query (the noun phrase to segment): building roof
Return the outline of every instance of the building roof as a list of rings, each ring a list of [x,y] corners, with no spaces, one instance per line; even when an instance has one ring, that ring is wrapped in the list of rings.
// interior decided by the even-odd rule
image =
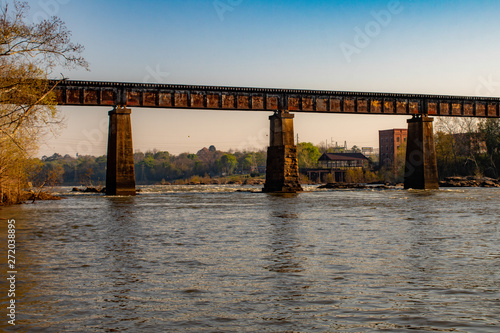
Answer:
[[[380,134],[385,133],[383,134],[398,132],[406,132],[409,130],[406,128],[394,128],[396,129],[379,130],[379,131]]]
[[[361,153],[324,153],[319,159],[319,161],[348,161],[365,160],[369,160],[368,158]]]

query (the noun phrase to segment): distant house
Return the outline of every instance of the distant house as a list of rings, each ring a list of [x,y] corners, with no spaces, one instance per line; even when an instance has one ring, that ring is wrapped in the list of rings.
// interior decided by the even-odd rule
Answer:
[[[368,165],[368,158],[364,154],[360,153],[325,153],[318,159],[318,165],[321,167],[331,169],[359,168]]]
[[[369,165],[369,159],[361,153],[324,153],[318,160],[318,168],[314,169],[307,169],[303,171],[307,174],[309,179],[321,182],[325,180],[326,175],[331,174],[336,182],[345,182],[345,174],[348,169],[362,168]]]

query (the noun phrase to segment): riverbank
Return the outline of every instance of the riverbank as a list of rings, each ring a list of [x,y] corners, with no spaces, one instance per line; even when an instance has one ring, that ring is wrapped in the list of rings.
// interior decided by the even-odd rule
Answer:
[[[62,197],[55,195],[52,194],[48,192],[42,192],[36,193],[32,191],[26,191],[22,193],[21,193],[18,198],[14,201],[10,201],[0,202],[0,206],[4,206],[5,207],[10,206],[27,203],[27,202],[44,201],[49,201],[60,200],[63,198]]]

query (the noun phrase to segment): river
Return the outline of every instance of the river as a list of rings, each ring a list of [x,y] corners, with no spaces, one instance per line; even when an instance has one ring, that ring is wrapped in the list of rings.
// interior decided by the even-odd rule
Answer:
[[[1,315],[0,328],[8,332],[427,332],[498,332],[500,323],[500,190],[479,188],[432,191],[376,190],[320,190],[308,186],[308,192],[287,196],[253,193],[257,188],[237,186],[146,186],[137,197],[107,197],[102,195],[70,194],[68,188],[57,189],[65,194],[65,200],[40,202],[1,209],[2,230],[0,240],[2,280],[0,284]],[[7,237],[7,222],[10,218],[16,220],[16,327],[8,324]]]

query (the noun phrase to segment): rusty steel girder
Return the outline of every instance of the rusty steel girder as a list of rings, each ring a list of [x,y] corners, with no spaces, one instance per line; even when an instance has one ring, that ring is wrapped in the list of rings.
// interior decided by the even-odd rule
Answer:
[[[413,94],[355,92],[262,88],[160,84],[82,81],[64,80],[64,81],[49,81],[52,86],[57,84],[55,89],[58,105],[139,107],[146,108],[200,109],[223,110],[264,111],[284,110],[294,112],[404,115],[419,115],[469,117],[500,117],[500,98]]]

